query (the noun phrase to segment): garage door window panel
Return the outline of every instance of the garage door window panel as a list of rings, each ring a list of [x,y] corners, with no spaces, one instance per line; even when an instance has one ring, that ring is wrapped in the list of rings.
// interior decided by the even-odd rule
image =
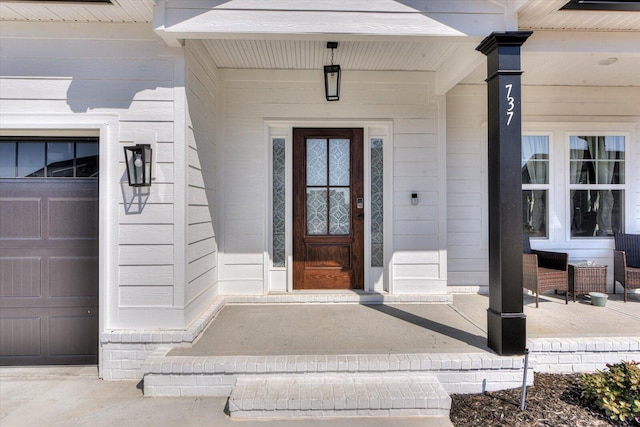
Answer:
[[[12,178],[16,176],[16,143],[0,143],[0,178]]]
[[[97,138],[62,138],[64,137],[34,139],[3,137],[0,140],[0,178],[98,178],[99,172],[99,144]]]
[[[18,148],[17,152],[18,160],[17,164],[18,168],[18,177],[43,177],[45,170],[45,143],[22,142],[18,144]]]

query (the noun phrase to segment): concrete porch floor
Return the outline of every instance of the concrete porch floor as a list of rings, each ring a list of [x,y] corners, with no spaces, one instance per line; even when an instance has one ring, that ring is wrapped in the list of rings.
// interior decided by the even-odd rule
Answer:
[[[491,352],[486,343],[486,312],[489,302],[488,295],[454,295],[453,305],[441,304],[250,304],[227,305],[212,322],[192,348],[178,348],[171,351],[170,356],[290,355],[337,354],[463,353]],[[534,297],[525,294],[525,313],[527,317],[527,339],[539,338],[640,337],[640,294],[631,294],[625,304],[620,294],[610,294],[605,307],[592,306],[586,298],[579,297],[575,303],[571,300],[565,305],[564,296],[551,293],[540,297],[540,307],[536,309]]]
[[[230,354],[310,354],[322,348],[322,354],[439,352],[456,353],[492,353],[486,346],[486,312],[489,297],[477,295],[454,295],[453,305],[425,304],[394,304],[365,306],[358,304],[280,304],[226,305],[191,349],[172,350],[187,355],[223,356]],[[401,427],[425,426],[452,426],[448,419],[400,418],[331,418],[327,419],[234,421],[222,411],[227,397],[166,397],[144,398],[137,381],[99,381],[95,367],[72,367],[44,368],[0,368],[0,426],[42,425],[59,426],[75,425],[88,426],[133,425],[137,427],[163,425],[199,426],[204,425],[229,426],[233,425],[254,426],[393,426]],[[606,307],[593,307],[583,299],[564,305],[564,296],[547,294],[541,298],[540,308],[536,309],[534,298],[525,296],[528,339],[610,337],[640,337],[640,294],[629,295],[629,303],[623,303],[621,295],[610,295]]]

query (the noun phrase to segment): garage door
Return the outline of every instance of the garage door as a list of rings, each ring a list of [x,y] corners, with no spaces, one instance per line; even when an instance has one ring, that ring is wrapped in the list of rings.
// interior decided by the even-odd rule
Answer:
[[[2,137],[0,141],[0,365],[65,364],[97,364],[98,330],[98,144],[96,138],[14,139]]]

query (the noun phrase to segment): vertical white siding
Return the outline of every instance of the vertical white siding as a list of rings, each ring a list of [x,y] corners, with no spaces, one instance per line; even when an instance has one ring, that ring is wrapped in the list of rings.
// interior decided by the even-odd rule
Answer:
[[[22,23],[2,22],[2,49],[0,55],[0,115],[17,115],[32,116],[61,114],[60,122],[71,128],[75,119],[98,113],[117,115],[119,124],[118,146],[108,149],[119,162],[118,174],[114,176],[102,175],[99,179],[108,181],[106,187],[119,201],[118,218],[109,218],[108,228],[118,227],[118,243],[117,258],[113,264],[117,270],[109,272],[114,281],[106,284],[109,299],[101,302],[106,309],[105,328],[154,327],[181,327],[184,321],[174,309],[174,196],[174,149],[174,78],[174,51],[168,49],[147,25],[109,24]],[[127,184],[122,146],[137,143],[152,143],[155,179],[148,194],[138,198]],[[103,172],[109,169],[103,164],[101,168]]]
[[[443,273],[440,268],[439,233],[444,225],[438,214],[439,187],[443,184],[444,177],[438,175],[438,102],[433,95],[434,78],[432,73],[364,72],[344,72],[340,101],[329,103],[325,101],[322,73],[318,71],[267,71],[223,70],[224,98],[224,188],[223,229],[224,239],[221,249],[220,290],[224,293],[262,293],[264,288],[264,253],[267,249],[270,236],[266,236],[268,183],[267,140],[264,129],[265,119],[302,123],[309,121],[321,126],[324,119],[334,127],[342,120],[351,124],[377,120],[391,120],[393,124],[393,163],[394,176],[393,194],[385,197],[385,202],[394,204],[394,217],[385,220],[393,222],[394,236],[388,241],[394,250],[392,264],[395,292],[444,292]],[[411,205],[410,195],[417,191],[421,200],[418,206]]]
[[[523,130],[551,133],[552,178],[553,184],[550,190],[550,238],[546,240],[535,240],[535,248],[566,251],[573,259],[592,259],[610,265],[608,284],[612,284],[612,239],[568,239],[566,231],[568,225],[567,152],[567,134],[575,132],[622,132],[630,136],[627,146],[627,191],[626,232],[640,233],[640,102],[640,89],[615,87],[568,87],[524,86],[522,100]],[[456,291],[485,291],[488,284],[487,210],[486,157],[487,141],[486,118],[486,86],[459,85],[447,94],[447,155],[449,271],[449,289]]]
[[[217,276],[217,252],[215,211],[216,205],[216,125],[218,80],[215,67],[212,63],[209,56],[201,41],[188,41],[185,47],[187,72],[187,164],[188,170],[187,179],[188,183],[187,192],[187,282],[185,292],[186,319],[187,324],[196,317],[211,298]]]

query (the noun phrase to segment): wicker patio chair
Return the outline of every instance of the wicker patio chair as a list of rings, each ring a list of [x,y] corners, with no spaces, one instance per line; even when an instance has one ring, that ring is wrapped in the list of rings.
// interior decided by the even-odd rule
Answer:
[[[568,253],[563,253],[546,251],[532,250],[530,244],[529,235],[523,233],[523,287],[535,293],[536,299],[536,308],[539,308],[539,294],[549,290],[561,291],[565,291],[565,303],[568,304]]]
[[[640,289],[640,235],[636,234],[616,234],[614,237],[615,244],[614,257],[614,281],[613,292],[615,295],[616,281],[622,285],[624,294],[624,301],[627,302],[627,289]]]

